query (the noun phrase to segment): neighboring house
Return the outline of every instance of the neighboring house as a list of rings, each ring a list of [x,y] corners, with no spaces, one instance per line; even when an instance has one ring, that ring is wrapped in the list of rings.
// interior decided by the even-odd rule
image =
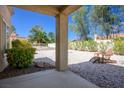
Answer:
[[[28,38],[26,37],[17,36],[16,39],[23,40],[29,41],[28,40]]]
[[[14,32],[13,31],[10,35],[10,40],[12,41],[17,39],[17,34]]]
[[[17,34],[15,33],[17,32],[13,32],[9,35],[11,36],[9,37],[11,41],[18,39],[21,40],[26,40],[27,42],[28,38],[26,37],[22,37]]]
[[[124,38],[124,34],[120,33],[122,34],[110,34],[108,37],[108,38],[105,36],[99,36],[95,34],[94,36],[94,40],[109,40],[113,38]]]
[[[13,13],[13,11],[12,7],[3,5],[1,5],[0,8],[0,71],[2,71],[5,67],[6,65],[4,61],[4,56],[5,50],[7,47],[7,32],[10,32],[11,30],[11,25],[10,18]]]
[[[10,42],[9,40],[9,42],[11,47],[12,47],[12,41],[17,39],[20,40],[24,40],[28,41],[28,38],[19,36],[15,33],[17,32],[12,32],[9,37]]]
[[[111,34],[110,37],[115,38],[124,38],[124,34]]]
[[[12,31],[8,36],[9,40],[8,43],[9,41],[9,47],[12,48],[12,41],[17,39],[17,34],[16,33]]]

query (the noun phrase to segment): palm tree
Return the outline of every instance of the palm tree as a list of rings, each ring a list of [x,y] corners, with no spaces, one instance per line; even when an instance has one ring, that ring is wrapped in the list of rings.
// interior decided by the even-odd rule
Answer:
[[[55,41],[55,33],[51,32],[49,32],[48,35],[48,37],[50,41],[50,43],[54,43]]]
[[[29,36],[30,39],[28,39],[32,42],[43,43],[48,43],[49,40],[47,36],[47,33],[45,33],[42,27],[38,25],[34,25],[36,26],[32,27],[31,32],[30,30],[31,34]]]

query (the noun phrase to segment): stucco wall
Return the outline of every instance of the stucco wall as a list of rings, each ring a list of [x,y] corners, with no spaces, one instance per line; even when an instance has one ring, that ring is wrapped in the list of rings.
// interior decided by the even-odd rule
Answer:
[[[4,47],[5,41],[5,31],[4,33],[5,29],[3,25],[4,25],[4,22],[10,29],[11,25],[10,20],[11,14],[9,10],[8,6],[2,5],[0,5],[0,71],[2,71],[7,65],[5,59],[7,59],[3,56],[6,56],[4,54],[4,50],[3,52],[5,45]]]
[[[4,5],[0,5],[0,15],[5,23],[9,26],[11,26],[10,18],[11,16],[11,12],[10,12],[8,7]]]

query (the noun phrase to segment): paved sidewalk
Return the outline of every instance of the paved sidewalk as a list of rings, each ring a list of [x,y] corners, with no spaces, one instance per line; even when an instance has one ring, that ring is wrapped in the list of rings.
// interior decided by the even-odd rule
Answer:
[[[70,71],[60,72],[53,70],[47,70],[47,71],[34,73],[26,75],[19,76],[7,79],[0,80],[0,87],[7,88],[97,88],[97,86],[93,84],[79,76]]]

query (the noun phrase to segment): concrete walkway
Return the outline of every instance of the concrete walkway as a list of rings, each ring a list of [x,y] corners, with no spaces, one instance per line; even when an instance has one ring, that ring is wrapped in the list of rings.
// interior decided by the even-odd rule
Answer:
[[[0,87],[7,88],[97,88],[97,86],[91,83],[79,76],[70,71],[63,72],[59,72],[54,70],[47,70],[47,71],[34,73],[26,75],[19,76],[7,79],[0,80]]]

